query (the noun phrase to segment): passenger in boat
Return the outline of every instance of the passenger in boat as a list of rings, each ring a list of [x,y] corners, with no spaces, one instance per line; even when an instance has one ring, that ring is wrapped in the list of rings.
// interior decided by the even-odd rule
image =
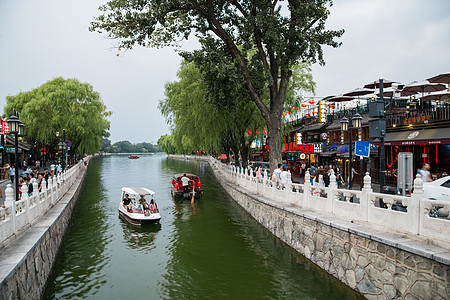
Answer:
[[[150,210],[153,210],[157,208],[156,204],[153,199],[152,199],[149,206]]]
[[[140,197],[139,201],[140,203],[143,207],[144,211],[149,209],[149,205],[144,197],[146,195],[141,194]]]
[[[131,201],[134,200],[135,200],[135,198],[131,198],[130,199],[129,194],[125,194],[125,198],[123,200],[123,206],[127,208],[128,211],[132,210],[131,209]]]
[[[189,182],[191,181],[186,175],[185,173],[181,179],[183,188],[183,192],[188,192],[189,188]]]

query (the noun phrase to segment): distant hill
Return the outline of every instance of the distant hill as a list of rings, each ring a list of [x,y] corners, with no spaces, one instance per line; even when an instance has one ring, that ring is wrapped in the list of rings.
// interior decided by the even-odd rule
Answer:
[[[111,141],[108,139],[103,139],[101,151],[103,151],[106,153],[152,153],[161,152],[160,146],[145,142],[141,143],[133,144],[128,141],[121,141],[111,144]]]

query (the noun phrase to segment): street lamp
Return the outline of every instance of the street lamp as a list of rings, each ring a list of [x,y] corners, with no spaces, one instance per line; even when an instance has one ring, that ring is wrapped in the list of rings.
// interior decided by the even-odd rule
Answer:
[[[60,150],[62,154],[61,161],[62,167],[64,170],[64,155],[66,147],[66,143],[65,142],[61,142],[57,145],[59,146],[59,150]]]
[[[345,116],[340,122],[342,132],[348,131],[349,132],[348,137],[349,135],[349,165],[348,169],[349,175],[349,189],[353,188],[352,187],[352,178],[353,174],[352,161],[352,130],[354,129],[358,129],[362,127],[362,118],[360,114],[356,113],[354,116],[349,119],[348,120]]]
[[[13,111],[13,115],[9,118],[7,122],[9,127],[10,133],[10,134],[14,134],[15,138],[15,191],[15,198],[17,202],[19,200],[18,196],[19,190],[18,186],[19,170],[18,148],[18,139],[19,135],[22,135],[22,130],[24,126],[16,115],[16,111]]]

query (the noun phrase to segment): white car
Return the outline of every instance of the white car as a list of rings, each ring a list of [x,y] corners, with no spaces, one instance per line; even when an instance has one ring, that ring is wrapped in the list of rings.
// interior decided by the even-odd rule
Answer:
[[[432,182],[424,182],[423,186],[424,196],[427,198],[434,200],[439,200],[450,201],[450,176],[447,176],[436,180]]]

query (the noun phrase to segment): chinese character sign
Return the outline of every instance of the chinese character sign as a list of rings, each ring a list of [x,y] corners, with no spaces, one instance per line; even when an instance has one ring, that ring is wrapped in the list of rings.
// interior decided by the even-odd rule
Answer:
[[[9,127],[8,123],[2,120],[1,123],[2,121],[2,132],[3,134],[7,134],[11,133],[9,131]]]

